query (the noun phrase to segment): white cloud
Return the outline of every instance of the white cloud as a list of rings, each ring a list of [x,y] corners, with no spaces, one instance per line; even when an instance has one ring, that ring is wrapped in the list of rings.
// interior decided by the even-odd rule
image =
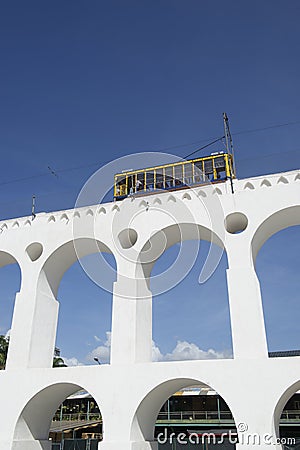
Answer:
[[[94,335],[94,337],[95,341],[100,342],[101,342],[101,340],[98,336]]]
[[[161,361],[163,360],[163,356],[158,346],[157,347],[154,341],[152,341],[152,361],[158,362],[156,361]]]
[[[196,344],[178,340],[174,349],[170,353],[162,354],[159,348],[153,340],[152,343],[152,361],[158,362],[159,361],[168,361],[191,360],[216,359],[229,358],[233,357],[230,351],[219,352],[213,349],[204,350],[199,348]],[[106,332],[106,340],[103,345],[98,346],[87,355],[87,360],[93,362],[94,362],[94,358],[98,358],[101,363],[109,363],[110,359],[111,336],[111,332]]]
[[[11,333],[11,329],[10,329],[6,332],[5,337],[7,340],[9,338]]]
[[[64,360],[64,363],[69,367],[80,366],[84,365],[75,357],[70,357],[72,358],[62,357],[64,356],[60,357]]]
[[[163,360],[167,361],[188,360],[194,360],[213,359],[230,358],[230,352],[218,352],[213,349],[203,350],[199,348],[196,344],[185,341],[177,341],[176,345],[172,352],[167,354],[163,356]]]
[[[111,332],[106,332],[106,340],[103,345],[98,346],[87,355],[87,360],[93,362],[94,362],[94,358],[98,358],[101,363],[109,363],[110,359],[111,336]]]

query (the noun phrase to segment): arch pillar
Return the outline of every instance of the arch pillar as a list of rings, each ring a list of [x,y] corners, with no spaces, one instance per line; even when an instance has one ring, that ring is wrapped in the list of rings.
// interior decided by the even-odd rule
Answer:
[[[231,236],[226,247],[229,264],[229,268],[226,272],[227,276],[228,292],[231,322],[232,338],[234,357],[247,359],[252,358],[268,357],[268,353],[266,336],[262,303],[260,285],[251,258],[250,244],[242,234]]]
[[[21,291],[17,293],[16,298],[13,316],[11,334],[6,367],[7,370],[19,368],[48,368],[52,367],[54,349],[59,305],[48,285],[46,277],[43,278],[42,282],[38,283],[39,268],[33,275],[31,267],[31,273],[24,277],[24,281]]]
[[[271,448],[277,450],[282,449],[282,445],[277,442],[276,432],[272,420],[272,413],[271,409],[268,409],[270,398],[260,395],[261,398],[257,399],[256,395],[253,400],[253,394],[252,396],[252,400],[244,395],[243,399],[246,405],[247,403],[249,407],[244,409],[241,416],[236,415],[236,420],[238,436],[238,442],[236,445],[236,450],[240,450],[261,449],[266,450]]]
[[[152,295],[147,286],[146,279],[140,278],[136,278],[129,276],[119,275],[118,280],[114,283],[113,294],[112,327],[111,356],[111,364],[125,364],[147,362],[152,362]]]

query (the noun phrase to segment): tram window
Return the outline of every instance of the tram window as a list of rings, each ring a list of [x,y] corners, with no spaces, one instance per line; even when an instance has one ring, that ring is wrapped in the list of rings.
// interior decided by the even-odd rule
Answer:
[[[211,159],[209,160],[205,160],[204,163],[204,167],[205,175],[212,174],[213,172],[213,163]]]
[[[120,177],[116,177],[116,196],[122,195],[126,195],[126,177],[122,176],[118,176]]]
[[[156,189],[163,189],[164,187],[164,180],[163,169],[157,169],[156,172]]]
[[[194,163],[194,182],[196,183],[203,182],[205,178],[203,172],[203,170],[202,161],[197,161],[199,162]]]
[[[173,177],[169,176],[166,176],[166,182],[165,182],[167,190],[168,188],[172,188],[174,185],[174,181]]]
[[[190,163],[186,163],[184,166],[184,182],[187,184],[192,184],[193,182],[193,173],[192,164]]]
[[[127,195],[131,195],[136,192],[136,175],[135,173],[133,174],[127,175]]]
[[[170,188],[174,186],[173,173],[173,167],[166,167],[165,170],[166,186],[164,187],[169,188]]]
[[[223,156],[221,157],[215,158],[214,160],[215,168],[218,169],[225,169],[225,161]]]
[[[175,168],[175,185],[179,185],[183,183],[183,174],[182,165],[176,165]]]
[[[137,174],[136,190],[138,191],[140,190],[144,190],[144,172],[141,172]]]
[[[222,178],[220,177],[225,176],[225,159],[223,155],[222,157],[214,158],[214,163],[216,170],[217,174],[217,178]]]
[[[154,172],[146,172],[146,189],[149,190],[153,190],[154,188]]]

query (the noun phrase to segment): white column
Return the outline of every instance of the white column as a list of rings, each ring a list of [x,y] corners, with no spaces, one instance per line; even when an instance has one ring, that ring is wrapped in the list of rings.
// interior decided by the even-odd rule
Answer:
[[[272,412],[268,407],[268,399],[260,392],[258,396],[254,395],[254,399],[252,401],[246,396],[243,395],[243,400],[248,407],[245,408],[241,417],[242,421],[237,418],[236,424],[238,433],[238,438],[239,442],[236,447],[239,450],[261,449],[266,450],[271,448],[277,450],[282,449],[282,446],[278,443],[272,421]],[[265,403],[263,402],[263,398],[267,399]],[[260,397],[258,401],[254,400]]]
[[[268,351],[266,337],[264,320],[260,287],[258,279],[253,266],[250,254],[250,244],[241,235],[234,235],[230,241],[227,250],[229,265],[227,272],[227,278],[231,323],[234,358],[246,358],[268,357]]]
[[[21,291],[16,296],[8,355],[6,368],[8,369],[32,367],[37,368],[46,368],[52,367],[53,354],[55,343],[58,312],[59,305],[48,286],[46,280],[38,284],[37,273],[28,273],[24,278]]]
[[[112,324],[111,357],[111,364],[129,364],[141,362],[150,362],[152,359],[152,295],[148,288],[144,279],[135,279],[123,276],[119,276],[118,281],[114,283],[113,301]]]

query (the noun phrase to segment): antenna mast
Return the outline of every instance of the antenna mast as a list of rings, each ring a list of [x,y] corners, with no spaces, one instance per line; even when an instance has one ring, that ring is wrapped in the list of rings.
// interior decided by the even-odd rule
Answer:
[[[34,220],[36,216],[35,211],[35,201],[36,197],[34,196],[32,196],[32,221]]]
[[[223,112],[223,116],[224,130],[225,141],[227,153],[231,155],[232,157],[233,171],[234,175],[236,172],[234,156],[233,143],[231,133],[230,134],[229,120],[227,115],[226,112]]]
[[[235,166],[234,155],[232,137],[230,132],[228,116],[224,111],[223,114],[224,132],[226,148],[227,153],[231,156],[232,162],[232,168],[230,163],[229,165],[230,167],[230,175],[231,191],[233,195],[234,193],[233,179],[233,175],[235,176],[236,171],[235,170]]]

